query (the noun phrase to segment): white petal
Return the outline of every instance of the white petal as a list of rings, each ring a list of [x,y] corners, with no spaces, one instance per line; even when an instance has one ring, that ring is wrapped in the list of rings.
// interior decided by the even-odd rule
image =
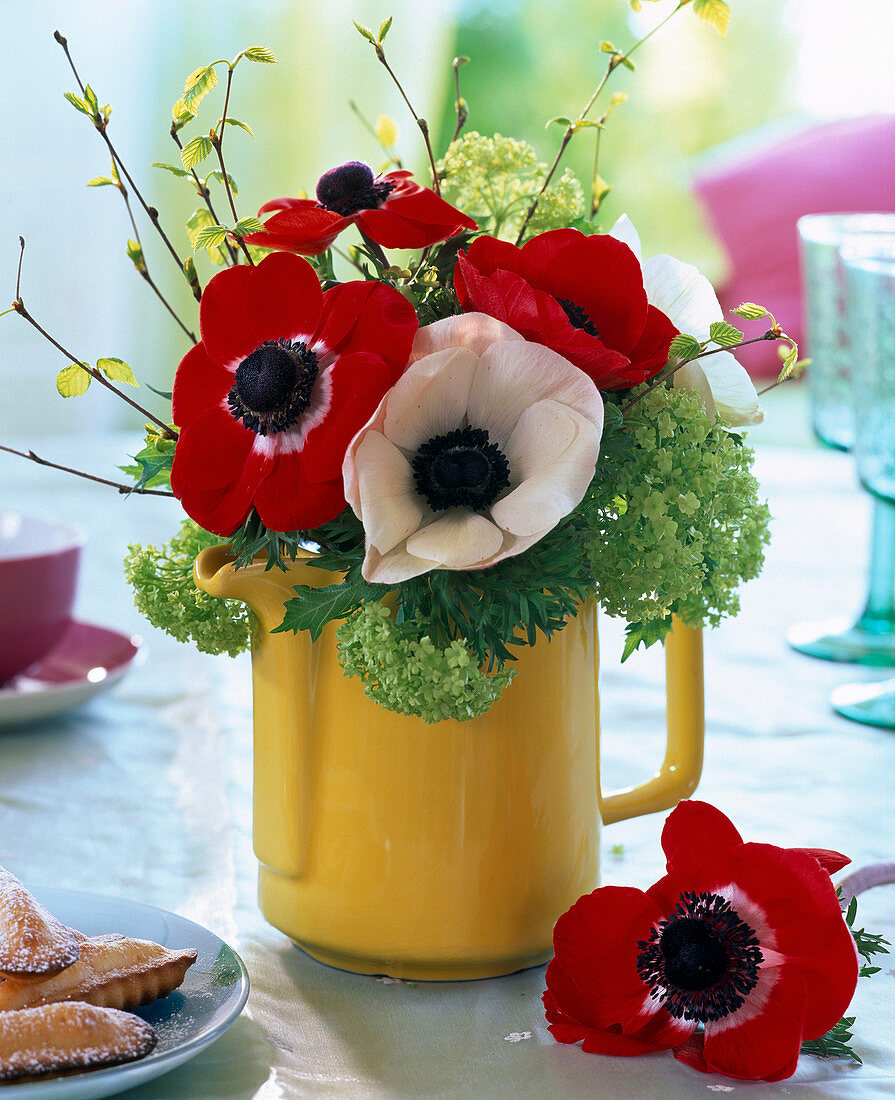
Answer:
[[[693,335],[702,341],[708,338],[710,323],[724,319],[722,311],[716,295],[709,281],[692,265],[684,263],[670,256],[662,254],[650,258],[643,265],[644,285],[649,303],[661,310],[681,332]]]
[[[627,214],[622,214],[616,221],[608,234],[626,244],[636,256],[638,260],[642,260],[642,248],[639,234]]]
[[[599,432],[592,423],[572,410],[543,401],[522,416],[508,446],[508,455],[513,454],[518,469],[524,472],[524,480],[510,493],[491,507],[491,514],[498,527],[515,535],[525,536],[551,529],[581,501],[593,477],[599,450]]]
[[[478,356],[467,348],[451,347],[432,353],[408,367],[388,395],[383,428],[384,433],[393,443],[409,452],[415,452],[428,439],[463,425],[474,374],[479,362]]]
[[[540,400],[551,399],[574,408],[602,431],[603,415],[602,399],[594,383],[580,370],[557,353],[542,345],[525,341],[520,343],[502,342],[491,346],[481,357],[469,394],[468,419],[471,426],[487,429],[492,442],[504,448],[523,411]]]
[[[421,558],[433,559],[449,569],[465,569],[476,566],[499,552],[503,543],[503,535],[493,523],[483,516],[467,510],[451,509],[447,514],[417,531],[407,542],[407,552]]]
[[[403,543],[382,556],[373,546],[368,546],[362,569],[362,576],[371,583],[396,584],[438,567],[440,562],[422,559],[408,553]]]
[[[391,550],[418,529],[426,512],[422,499],[416,491],[411,466],[401,452],[378,431],[368,431],[358,445],[355,456],[359,503],[367,541],[383,554]]]
[[[463,346],[480,355],[493,343],[506,340],[518,341],[524,339],[519,333],[508,325],[483,313],[468,313],[462,315],[449,317],[420,328],[415,337],[410,358],[411,363],[436,351],[455,346]]]
[[[705,399],[705,389],[709,390],[714,407],[722,418],[732,426],[743,426],[761,423],[764,416],[759,404],[758,394],[747,372],[730,352],[719,352],[679,369],[673,376],[675,388],[693,384]],[[711,416],[713,409],[707,400],[706,407]],[[692,380],[695,374],[702,375],[702,380]]]

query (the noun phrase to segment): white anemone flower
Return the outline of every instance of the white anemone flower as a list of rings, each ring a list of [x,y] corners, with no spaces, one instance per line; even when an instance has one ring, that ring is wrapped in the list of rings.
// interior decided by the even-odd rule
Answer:
[[[718,299],[710,283],[695,267],[662,253],[642,262],[639,235],[628,217],[622,214],[609,233],[629,246],[641,262],[644,285],[649,303],[661,310],[681,332],[693,335],[701,342],[709,339],[710,324],[724,319]],[[730,426],[742,426],[760,423],[763,419],[756,390],[747,372],[730,352],[720,351],[702,359],[686,363],[675,371],[672,384],[678,388],[695,388],[700,395],[710,416],[717,412]]]
[[[407,370],[383,399],[376,413],[351,442],[342,468],[346,499],[363,524],[367,541],[362,575],[371,582],[394,584],[434,569],[469,570],[485,568],[524,551],[544,536],[581,501],[595,472],[603,423],[603,402],[595,385],[583,372],[553,350],[525,340],[507,325],[481,313],[446,318],[419,330]]]

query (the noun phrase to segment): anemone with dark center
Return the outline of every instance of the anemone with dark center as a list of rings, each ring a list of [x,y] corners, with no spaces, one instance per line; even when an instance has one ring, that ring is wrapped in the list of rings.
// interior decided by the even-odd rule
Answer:
[[[359,161],[351,161],[327,171],[319,178],[316,189],[316,197],[320,206],[343,217],[349,217],[363,210],[379,208],[394,189],[395,184],[387,179],[376,178],[368,165]]]
[[[239,364],[235,372],[234,383],[228,394],[227,402],[233,417],[241,421],[246,428],[261,436],[274,435],[291,427],[308,406],[318,371],[317,357],[303,341],[266,340]]]
[[[421,446],[411,462],[416,487],[434,512],[457,506],[464,506],[480,513],[494,503],[501,491],[509,485],[509,463],[500,448],[490,440],[487,430],[467,426],[431,438]]]

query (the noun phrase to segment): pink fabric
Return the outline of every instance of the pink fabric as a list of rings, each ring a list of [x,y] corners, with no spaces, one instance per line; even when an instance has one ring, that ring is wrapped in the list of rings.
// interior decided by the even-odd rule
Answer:
[[[729,255],[731,272],[727,283],[718,289],[722,307],[726,311],[744,301],[755,301],[771,310],[785,331],[799,341],[804,337],[796,222],[802,214],[830,212],[886,212],[895,210],[895,115],[881,115],[823,123],[754,152],[704,170],[695,180],[695,188],[714,229]],[[736,353],[741,362],[755,377],[777,374],[780,362],[773,345],[758,344]]]

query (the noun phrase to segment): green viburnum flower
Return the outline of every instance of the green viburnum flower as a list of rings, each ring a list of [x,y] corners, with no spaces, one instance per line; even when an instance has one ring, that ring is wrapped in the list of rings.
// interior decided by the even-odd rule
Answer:
[[[526,142],[496,134],[489,138],[473,131],[451,145],[437,166],[446,198],[478,221],[481,230],[503,239],[515,240],[531,202],[538,193],[547,175],[547,165],[538,161],[534,148]],[[532,234],[566,226],[584,215],[584,195],[580,184],[569,169],[548,185],[526,230]]]
[[[131,545],[124,561],[125,577],[134,589],[136,607],[152,624],[182,642],[193,642],[200,651],[215,654],[226,653],[234,657],[249,647],[251,627],[250,612],[240,601],[216,599],[199,590],[194,583],[192,573],[193,562],[200,551],[221,542],[220,536],[209,533],[189,519],[182,524],[179,532],[162,547]]]
[[[602,456],[590,492],[579,508],[591,533],[585,540],[586,551],[597,580],[598,599],[607,614],[627,619],[635,642],[658,640],[669,626],[672,611],[690,625],[714,625],[739,610],[738,585],[758,575],[763,563],[763,549],[768,540],[768,507],[758,499],[758,483],[750,471],[753,453],[719,421],[710,420],[696,392],[660,386],[647,394],[623,418],[608,416]]]
[[[365,694],[375,702],[396,713],[418,717],[429,723],[450,719],[465,721],[482,715],[496,702],[515,673],[512,669],[487,676],[476,664],[470,653],[461,641],[455,640],[443,648],[438,648],[418,622],[394,623],[388,610],[381,602],[370,602],[337,628],[339,660],[346,676],[357,677],[363,682]]]

